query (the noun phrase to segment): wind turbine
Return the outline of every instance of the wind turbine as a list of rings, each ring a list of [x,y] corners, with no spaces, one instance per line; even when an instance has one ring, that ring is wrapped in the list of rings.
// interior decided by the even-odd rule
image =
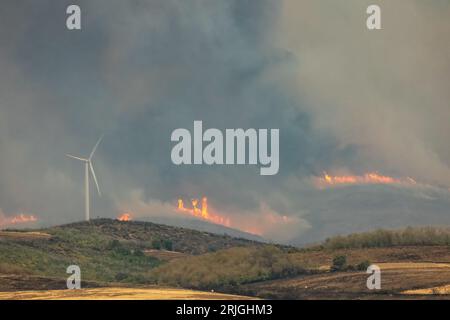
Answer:
[[[89,171],[90,171],[94,180],[99,196],[101,196],[101,194],[99,186],[96,177],[92,162],[92,158],[97,148],[103,137],[102,135],[98,140],[91,152],[88,158],[77,157],[69,154],[65,154],[67,156],[74,159],[82,161],[85,163],[85,217],[86,221],[90,221],[90,208],[89,187]]]

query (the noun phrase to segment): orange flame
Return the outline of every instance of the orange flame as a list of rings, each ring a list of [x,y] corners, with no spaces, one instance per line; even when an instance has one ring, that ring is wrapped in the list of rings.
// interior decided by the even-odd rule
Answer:
[[[38,220],[34,215],[29,215],[21,213],[13,217],[0,217],[0,226],[4,226],[22,224],[26,223],[35,222]]]
[[[351,175],[332,176],[324,172],[322,177],[317,177],[316,181],[318,182],[318,187],[331,186],[341,185],[362,184],[391,184],[412,185],[416,185],[416,181],[409,177],[405,178],[406,179],[395,178],[388,176],[381,175],[375,172],[367,173],[361,176]]]
[[[198,199],[192,199],[191,202],[192,208],[186,208],[182,199],[178,199],[178,204],[177,211],[189,214],[190,215],[208,221],[230,227],[230,219],[208,211],[208,202],[207,204],[208,199],[204,196],[201,201],[201,208],[198,208]]]
[[[264,203],[261,203],[259,209],[255,211],[249,211],[243,212],[238,216],[231,214],[229,217],[219,213],[208,205],[208,199],[204,196],[200,201],[197,199],[190,199],[191,207],[185,207],[183,199],[178,199],[178,204],[175,210],[180,213],[195,217],[206,221],[244,231],[255,235],[264,236],[275,229],[281,228],[292,227],[296,228],[301,221],[295,218],[280,214],[272,209]],[[199,203],[201,203],[201,208],[199,207]]]
[[[117,219],[117,220],[122,221],[131,221],[131,214],[129,213],[124,213],[120,215]]]

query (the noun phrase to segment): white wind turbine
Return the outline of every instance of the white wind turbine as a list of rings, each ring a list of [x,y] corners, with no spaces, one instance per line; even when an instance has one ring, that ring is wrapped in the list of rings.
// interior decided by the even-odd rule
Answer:
[[[89,171],[90,171],[94,180],[99,196],[101,196],[100,188],[99,187],[94,170],[92,163],[92,158],[97,148],[103,137],[104,136],[101,136],[95,145],[87,159],[67,154],[65,155],[67,156],[74,159],[82,161],[85,163],[85,217],[86,221],[90,221],[90,209],[89,188]]]

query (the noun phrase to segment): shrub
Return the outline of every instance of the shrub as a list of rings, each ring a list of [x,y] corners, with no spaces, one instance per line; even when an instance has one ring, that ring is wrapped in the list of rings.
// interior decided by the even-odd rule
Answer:
[[[158,239],[154,239],[151,244],[152,249],[160,250],[163,249],[171,251],[173,251],[173,243],[172,241],[168,239],[162,240]]]
[[[115,275],[115,280],[118,281],[122,281],[126,279],[127,277],[128,279],[128,274],[123,272],[120,272]]]
[[[208,252],[214,252],[218,250],[217,246],[214,244],[208,244],[207,249]]]
[[[406,227],[408,228],[397,230],[384,230],[382,229],[374,231],[362,233],[357,233],[344,236],[338,236],[327,239],[324,243],[315,248],[319,249],[325,248],[330,249],[357,248],[362,248],[383,247],[425,245],[431,246],[442,245],[450,245],[450,228],[446,227]]]
[[[344,269],[346,269],[341,271],[353,271],[357,270],[357,267],[353,265],[349,265],[351,264],[347,265]]]
[[[113,254],[117,256],[127,256],[131,254],[131,251],[128,249],[124,247],[117,247],[113,249]]]
[[[115,240],[110,241],[108,245],[109,250],[110,249],[114,249],[120,247],[120,243],[117,239],[113,239]]]
[[[356,268],[357,270],[362,271],[366,271],[367,269],[371,264],[368,260],[366,260],[361,262],[356,266]]]
[[[164,240],[162,244],[163,248],[170,251],[173,251],[173,244],[171,240]]]
[[[161,246],[161,241],[158,239],[156,239],[152,241],[152,249],[161,250],[162,244]]]
[[[342,255],[334,257],[331,269],[333,271],[342,271],[346,270],[347,266],[347,260],[346,256]]]
[[[302,262],[296,261],[287,253],[274,246],[267,245],[262,247],[238,247],[221,250],[211,253],[172,260],[162,267],[151,270],[151,275],[154,281],[161,284],[191,288],[202,289],[216,289],[235,287],[239,287],[239,285],[256,281],[266,280],[298,275],[306,272]]]

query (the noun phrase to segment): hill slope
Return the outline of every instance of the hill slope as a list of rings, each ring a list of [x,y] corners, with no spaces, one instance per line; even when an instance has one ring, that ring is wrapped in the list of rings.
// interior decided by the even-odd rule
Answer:
[[[130,297],[141,289],[157,289],[143,292],[140,297],[158,297],[153,294],[170,286],[269,298],[311,299],[322,298],[450,298],[450,295],[436,293],[450,293],[450,229],[442,228],[409,228],[391,231],[382,230],[333,238],[313,247],[301,249],[267,244],[145,222],[125,222],[103,219],[26,232],[4,231],[0,233],[0,291],[18,292],[25,290],[43,290],[33,293],[34,297],[54,295],[64,299],[65,293],[46,292],[50,290],[66,288],[66,267],[73,264],[79,265],[82,273],[82,287],[87,288],[102,288],[106,298],[113,298],[115,289],[104,288],[121,288],[119,291]],[[382,291],[369,291],[366,286],[366,267],[371,263],[378,265],[382,272]],[[335,264],[336,256],[345,261],[338,269]],[[14,298],[15,294],[6,294],[2,296]],[[160,298],[169,298],[160,293]]]
[[[96,219],[89,222],[83,222],[65,225],[42,230],[42,232],[50,234],[67,240],[84,242],[86,237],[91,236],[97,237],[100,242],[115,240],[122,241],[127,244],[132,244],[137,245],[141,248],[150,248],[157,245],[155,242],[160,242],[164,248],[163,242],[168,241],[172,242],[169,249],[180,252],[192,254],[199,254],[226,248],[238,246],[259,244],[259,242],[246,239],[233,237],[228,235],[221,235],[179,227],[149,222],[135,221],[122,222],[122,221],[107,219]]]
[[[190,229],[205,232],[221,235],[226,235],[230,236],[234,238],[240,238],[254,241],[263,242],[268,242],[260,236],[218,224],[216,224],[193,217],[180,217],[176,218],[172,217],[160,217],[156,216],[149,218],[142,218],[142,221],[148,221],[153,223],[166,225]]]
[[[77,265],[81,268],[83,280],[90,281],[137,283],[141,284],[150,282],[149,271],[164,261],[144,253],[153,249],[164,249],[191,255],[204,253],[232,247],[245,246],[258,246],[263,244],[257,242],[175,227],[160,225],[148,222],[123,222],[107,219],[98,219],[87,222],[82,222],[44,229],[34,233],[22,231],[10,232],[1,232],[0,237],[0,274],[20,274],[66,278],[66,268],[70,265]]]

